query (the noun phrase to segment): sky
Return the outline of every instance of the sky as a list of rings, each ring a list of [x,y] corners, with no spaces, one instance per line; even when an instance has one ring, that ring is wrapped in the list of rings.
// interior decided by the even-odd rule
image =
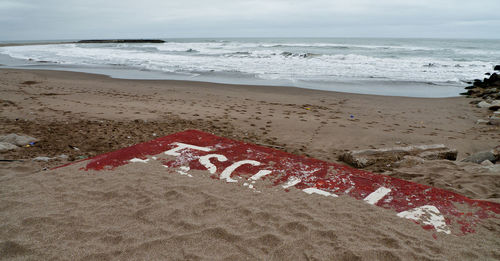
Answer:
[[[113,38],[182,38],[241,37],[369,37],[466,38],[500,38],[500,0],[253,0],[77,0],[0,0],[0,41],[27,40],[47,40]]]

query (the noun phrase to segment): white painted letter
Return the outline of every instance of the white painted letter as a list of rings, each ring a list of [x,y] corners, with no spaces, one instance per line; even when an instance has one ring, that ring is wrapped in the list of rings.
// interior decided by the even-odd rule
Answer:
[[[203,151],[208,152],[212,149],[205,147],[201,147],[193,145],[181,143],[175,142],[177,143],[172,143],[178,147],[176,147],[174,148],[164,152],[164,154],[174,156],[180,156],[179,150],[180,151],[188,148],[190,149]]]
[[[216,154],[209,154],[199,158],[199,162],[205,167],[206,167],[210,174],[215,174],[217,169],[215,165],[210,162],[210,158],[217,158],[218,161],[223,162],[228,160],[224,155]]]
[[[386,195],[391,192],[391,189],[386,188],[384,187],[380,187],[375,191],[371,193],[366,197],[363,199],[369,204],[374,205]]]
[[[182,175],[186,175],[190,177],[192,177],[192,175],[187,172],[191,169],[190,168],[189,166],[182,166],[178,168],[180,169],[176,171],[178,172],[178,173]]]
[[[146,163],[150,160],[148,159],[143,160],[138,158],[134,158],[130,160],[128,160],[132,163],[138,162],[142,163]]]
[[[255,181],[258,180],[264,176],[268,175],[269,174],[273,172],[269,170],[260,170],[259,172],[254,175],[250,177],[250,179]]]
[[[307,188],[302,190],[308,194],[317,194],[325,196],[339,197],[337,195],[332,193],[315,188]]]
[[[282,185],[282,187],[286,189],[287,188],[294,186],[301,182],[301,179],[298,178],[294,176],[290,176],[287,181],[286,184]]]
[[[447,234],[451,234],[451,232],[446,225],[445,218],[435,206],[429,205],[426,205],[419,207],[406,211],[401,212],[396,215],[399,217],[405,218],[421,222],[427,225],[431,225],[439,232],[443,232]]]
[[[233,171],[237,168],[241,166],[241,165],[248,164],[255,166],[259,166],[261,163],[257,161],[251,160],[243,160],[234,163],[228,167],[221,173],[220,178],[221,179],[226,179],[227,182],[237,182],[237,180],[235,180],[230,177]]]

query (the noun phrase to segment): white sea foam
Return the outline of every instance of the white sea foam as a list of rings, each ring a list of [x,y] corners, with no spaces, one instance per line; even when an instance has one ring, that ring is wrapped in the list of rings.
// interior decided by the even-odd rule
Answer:
[[[14,58],[53,62],[61,64],[123,66],[143,70],[148,70],[195,75],[202,73],[240,73],[267,80],[302,81],[312,83],[317,82],[384,79],[390,81],[401,81],[435,83],[440,84],[458,83],[480,77],[500,60],[500,41],[482,42],[464,40],[456,44],[452,41],[406,40],[386,40],[380,39],[352,40],[344,39],[338,40],[326,39],[314,41],[310,39],[274,40],[265,39],[241,40],[200,40],[189,40],[168,41],[163,44],[78,44],[34,45],[1,47],[0,52]]]

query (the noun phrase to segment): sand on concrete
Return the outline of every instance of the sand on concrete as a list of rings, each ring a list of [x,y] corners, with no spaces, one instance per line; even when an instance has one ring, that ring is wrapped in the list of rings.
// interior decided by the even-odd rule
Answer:
[[[396,217],[393,211],[375,207],[346,196],[335,198],[307,194],[295,189],[287,193],[280,188],[255,184],[262,193],[257,193],[243,186],[209,178],[206,172],[191,170],[192,177],[184,176],[164,168],[159,161],[148,164],[130,164],[111,171],[85,171],[79,169],[84,165],[78,164],[56,170],[39,172],[34,168],[29,171],[25,166],[2,168],[2,212],[9,214],[1,216],[2,227],[0,231],[2,256],[12,258],[27,258],[51,260],[230,260],[403,260],[496,259],[500,257],[498,223],[488,222],[479,226],[476,233],[460,237],[426,230],[408,220]]]
[[[475,152],[490,149],[498,144],[500,133],[498,127],[475,124],[477,119],[485,117],[485,112],[472,106],[466,98],[429,99],[360,95],[281,87],[229,85],[178,81],[121,80],[104,76],[69,72],[13,70],[1,69],[0,74],[1,134],[22,133],[41,139],[35,146],[1,154],[2,159],[20,159],[24,162],[3,162],[0,180],[2,189],[0,238],[2,255],[10,258],[57,259],[224,259],[383,260],[496,259],[500,258],[500,222],[490,221],[480,226],[477,233],[463,237],[439,235],[435,240],[431,233],[382,209],[372,207],[355,200],[342,197],[333,201],[319,196],[304,197],[304,193],[269,190],[259,195],[244,189],[201,176],[190,179],[155,169],[123,167],[114,172],[88,173],[79,171],[77,167],[46,172],[41,169],[92,156],[187,129],[198,129],[226,137],[263,145],[332,162],[345,150],[408,145],[441,143],[459,150],[459,160]],[[500,198],[498,172],[478,164],[435,161],[415,166],[376,170],[401,178],[454,191],[472,198],[496,201]],[[32,158],[39,156],[57,157],[63,154],[69,156],[46,162],[31,162]]]

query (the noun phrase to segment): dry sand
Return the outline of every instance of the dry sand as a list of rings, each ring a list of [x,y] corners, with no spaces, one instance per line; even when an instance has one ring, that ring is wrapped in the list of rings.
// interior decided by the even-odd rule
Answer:
[[[123,166],[112,172],[81,172],[77,166],[51,171],[39,171],[43,168],[64,164],[67,160],[54,160],[47,163],[31,162],[33,157],[68,155],[70,160],[91,156],[187,129],[198,129],[234,139],[247,141],[333,162],[345,150],[406,145],[442,143],[459,150],[459,159],[475,152],[490,149],[500,142],[499,127],[475,125],[476,120],[486,116],[484,110],[474,108],[466,98],[426,99],[360,95],[281,87],[245,86],[176,81],[119,80],[104,76],[69,72],[13,70],[1,69],[0,73],[1,111],[0,134],[16,132],[40,138],[36,146],[3,153],[3,159],[26,159],[22,162],[1,162],[0,183],[0,258],[19,259],[84,259],[88,260],[125,259],[151,260],[172,259],[195,259],[358,260],[385,260],[500,259],[500,222],[495,220],[479,225],[477,233],[459,237],[439,234],[437,239],[414,223],[396,217],[392,211],[370,206],[350,198],[327,199],[321,196],[309,196],[299,191],[285,192],[268,188],[259,194],[200,175],[189,178],[152,167]],[[476,199],[485,199],[499,202],[500,194],[498,174],[476,164],[435,161],[412,167],[379,170],[398,177],[454,191]]]

